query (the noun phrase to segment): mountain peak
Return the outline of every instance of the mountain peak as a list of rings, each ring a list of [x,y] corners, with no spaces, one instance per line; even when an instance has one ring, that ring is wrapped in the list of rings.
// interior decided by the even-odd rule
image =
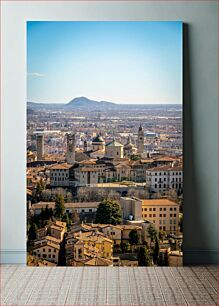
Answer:
[[[108,109],[113,107],[117,104],[111,102],[103,101],[98,101],[92,100],[86,97],[82,96],[81,97],[77,97],[73,99],[65,105],[69,108],[73,107],[80,108],[85,108],[90,107],[95,110],[100,109],[100,110],[104,109]]]

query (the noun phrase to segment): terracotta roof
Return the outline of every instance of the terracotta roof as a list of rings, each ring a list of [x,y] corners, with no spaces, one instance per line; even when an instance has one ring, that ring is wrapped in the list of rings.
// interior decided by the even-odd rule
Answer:
[[[57,226],[66,227],[66,222],[64,222],[56,220],[55,223]]]
[[[58,244],[61,242],[60,239],[58,239],[54,237],[50,236],[46,236],[45,239],[47,240],[55,243]]]
[[[52,225],[51,228],[52,229],[59,230],[57,231],[62,231],[63,229],[64,228],[56,225]]]
[[[122,229],[123,230],[134,230],[132,229],[141,230],[142,228],[142,227],[134,225],[117,225],[117,227]]]
[[[80,202],[76,203],[65,203],[65,207],[68,208],[94,208],[98,207],[98,206],[100,202]]]
[[[182,171],[182,166],[178,165],[180,166],[174,166],[172,167],[168,165],[163,165],[165,166],[154,167],[147,170],[148,171],[152,172],[167,171]]]
[[[90,259],[83,264],[86,266],[111,266],[113,262],[110,260],[104,258],[96,257],[91,259]]]
[[[68,203],[64,203],[66,209],[71,208],[97,208],[100,202],[71,202]],[[54,209],[55,205],[55,202],[39,202],[35,204],[32,204],[32,209],[39,209],[46,208],[47,205],[49,209],[50,208]],[[56,222],[58,222],[57,220]]]
[[[95,160],[91,159],[87,160],[84,160],[79,162],[79,164],[87,165],[88,164],[95,164]]]
[[[35,245],[37,246],[33,247],[34,251],[36,249],[44,248],[42,247],[49,246],[58,250],[60,250],[60,246],[56,244],[49,241],[46,241],[46,242],[40,245]]]
[[[166,199],[150,199],[148,200],[142,200],[142,207],[147,206],[155,206],[153,205],[162,206],[178,206],[180,205],[170,200]]]
[[[39,202],[34,204],[33,203],[31,208],[33,209],[37,209],[46,208],[48,205],[48,208],[54,208],[55,204],[55,202],[46,202],[41,201]]]
[[[72,165],[65,163],[61,163],[63,164],[56,164],[49,167],[48,168],[48,169],[53,170],[67,170],[72,167]]]

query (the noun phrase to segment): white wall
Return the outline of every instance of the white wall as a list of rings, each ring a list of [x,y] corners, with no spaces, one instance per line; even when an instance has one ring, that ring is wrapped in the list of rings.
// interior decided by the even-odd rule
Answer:
[[[189,33],[188,40],[189,48],[185,53],[189,53],[190,67],[185,80],[187,91],[184,109],[186,109],[185,120],[189,126],[185,127],[185,152],[186,156],[184,181],[185,191],[185,213],[186,219],[184,224],[186,256],[195,256],[201,258],[200,253],[205,259],[205,254],[213,254],[211,258],[217,262],[217,225],[218,221],[217,204],[217,142],[217,102],[218,96],[217,87],[218,77],[217,54],[218,43],[217,38],[217,1],[118,1],[91,1],[85,2],[53,1],[44,2],[22,1],[1,1],[2,13],[1,23],[2,37],[1,72],[3,76],[1,96],[2,105],[1,118],[1,180],[2,184],[1,201],[1,262],[6,263],[25,263],[26,240],[25,235],[26,216],[25,201],[25,162],[26,94],[26,20],[181,20],[189,25]],[[190,232],[193,222],[197,226]],[[193,189],[189,186],[193,184]]]

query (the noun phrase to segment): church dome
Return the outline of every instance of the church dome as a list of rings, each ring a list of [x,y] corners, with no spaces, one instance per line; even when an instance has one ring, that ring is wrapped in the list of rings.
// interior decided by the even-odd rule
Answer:
[[[92,141],[92,143],[104,143],[104,139],[99,135],[97,135]]]
[[[134,145],[131,143],[127,143],[126,145],[125,143],[124,150],[128,150],[134,148]]]

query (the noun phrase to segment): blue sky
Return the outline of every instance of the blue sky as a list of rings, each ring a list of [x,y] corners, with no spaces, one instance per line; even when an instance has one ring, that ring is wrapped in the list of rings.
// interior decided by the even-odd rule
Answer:
[[[168,103],[182,103],[182,22],[125,22],[121,21],[97,22],[43,22],[28,21],[27,26],[27,100],[33,102],[66,103],[77,96],[85,96],[91,99],[110,101],[117,103],[137,103],[141,104]]]

